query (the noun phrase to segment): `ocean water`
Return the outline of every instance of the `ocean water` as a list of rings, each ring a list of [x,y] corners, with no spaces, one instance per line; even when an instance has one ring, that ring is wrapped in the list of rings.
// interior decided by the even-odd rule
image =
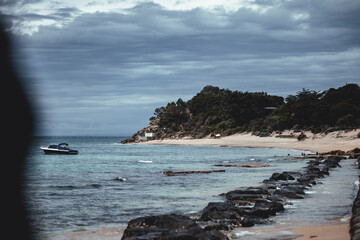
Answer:
[[[223,201],[219,194],[245,186],[258,186],[265,179],[270,177],[274,172],[291,171],[298,171],[306,165],[306,160],[292,159],[288,157],[301,156],[302,151],[270,148],[249,148],[194,146],[124,145],[120,143],[123,137],[35,137],[28,154],[26,170],[25,194],[32,224],[39,238],[51,239],[54,234],[102,227],[124,225],[133,218],[148,215],[174,213],[186,214],[201,211],[210,201]],[[353,183],[358,179],[358,171],[355,167],[354,161],[346,160],[343,168],[335,170],[309,193],[304,200],[298,200],[283,213],[276,217],[278,223],[300,220],[319,222],[320,217],[323,221],[330,217],[344,216],[351,211],[351,205],[357,189]],[[61,142],[66,142],[79,151],[79,155],[45,155],[38,147]],[[180,176],[166,176],[160,171],[203,170],[211,170],[224,168],[225,172],[205,174],[191,174]],[[269,164],[270,167],[261,168],[217,167],[213,165],[223,163],[248,163]],[[330,208],[326,205],[330,197],[333,204]],[[318,209],[315,213],[309,205]]]

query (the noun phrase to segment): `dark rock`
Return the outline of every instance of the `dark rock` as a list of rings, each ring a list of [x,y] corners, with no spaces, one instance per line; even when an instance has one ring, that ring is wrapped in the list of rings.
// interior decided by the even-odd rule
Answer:
[[[224,235],[218,231],[210,230],[212,231],[207,231],[203,229],[191,219],[185,216],[173,214],[168,215],[163,215],[143,217],[138,218],[134,219],[129,222],[127,227],[124,232],[122,239],[170,239],[178,239],[176,240],[184,239],[205,240],[209,239],[216,240],[229,239]]]
[[[230,200],[228,201],[232,203],[231,204],[237,207],[240,206],[247,206],[252,205],[252,203],[248,201],[236,200]]]
[[[236,191],[237,190],[226,193],[225,195],[227,199],[232,201],[235,200],[239,200],[251,202],[255,202],[258,199],[265,199],[267,194],[266,195],[262,194],[244,194],[236,192]]]
[[[271,189],[269,190],[273,190],[277,189],[279,184],[277,184],[279,183],[275,181],[271,181],[267,179],[268,180],[264,180],[265,186],[268,190]]]
[[[196,226],[196,224],[194,221],[187,217],[182,215],[171,214],[169,215],[161,215],[142,217],[131,220],[128,224],[128,228],[145,228],[149,227],[164,228],[171,230],[174,229],[186,227],[190,228]]]
[[[269,190],[264,187],[249,187],[245,188],[241,188],[230,192],[232,192],[240,194],[264,194],[269,195],[272,193]]]
[[[138,228],[130,229],[126,228],[121,239],[135,240],[142,240],[159,239],[160,236],[164,234],[168,234],[171,232],[167,229],[151,228]]]
[[[204,173],[205,174],[217,172],[225,172],[225,170],[221,169],[217,169],[213,170],[199,170],[183,171],[164,171],[160,172],[167,176],[174,176],[190,174],[200,174]]]
[[[285,181],[290,180],[295,180],[295,178],[287,172],[282,172],[284,173],[279,174],[281,173],[274,173],[270,178],[270,180],[278,181],[281,180]]]
[[[350,228],[349,232],[351,237],[351,240],[356,240],[360,239],[360,190],[358,190],[357,195],[353,203],[352,210],[352,215],[350,221]],[[360,181],[360,176],[359,179]]]
[[[311,184],[312,185],[316,185],[316,181],[315,181],[313,176],[306,174],[304,174],[304,175],[298,178],[297,179],[298,182],[305,185]]]
[[[311,187],[311,184],[307,183],[303,183],[298,181],[272,181],[274,182],[269,182],[265,184],[264,188],[266,188],[272,192],[273,193],[274,191],[283,187],[287,187],[287,186],[296,188],[298,193],[303,192],[303,191],[308,189],[308,187]],[[298,178],[300,178],[304,175],[302,175]]]
[[[298,188],[303,190],[307,190],[309,186],[307,185],[305,185],[299,182],[284,182],[286,183],[282,183],[279,187],[281,188],[282,187],[293,187]]]
[[[254,168],[264,167],[268,167],[271,165],[265,164],[260,164],[248,163],[246,164],[216,164],[213,166],[229,167],[237,167]]]
[[[315,167],[311,168],[309,168],[307,172],[309,174],[311,174],[315,177],[319,178],[323,178],[324,176],[321,170],[319,169],[321,168]]]
[[[286,186],[282,188],[281,189],[281,190],[289,192],[293,192],[297,194],[303,194],[301,195],[305,194],[304,189],[304,187],[302,186]]]
[[[276,215],[276,212],[280,212],[285,210],[284,209],[283,205],[279,199],[275,198],[274,199],[273,201],[263,200],[257,200],[253,208],[248,208],[244,207],[242,208],[238,208],[237,212],[241,215],[244,216],[250,216],[262,218],[269,218],[267,217]]]
[[[128,180],[125,178],[117,177],[112,180],[115,181],[124,182]]]
[[[301,196],[290,190],[285,190],[287,189],[283,188],[279,190],[277,190],[273,193],[276,195],[278,195],[283,196],[290,199],[301,199],[305,198]]]
[[[205,230],[199,227],[195,227],[183,232],[181,230],[172,232],[167,234],[163,234],[157,238],[160,240],[228,240],[228,238],[223,234],[215,229]]]
[[[243,220],[241,222],[241,226],[244,227],[251,227],[255,225],[255,221],[250,217],[249,216],[245,216]]]
[[[216,222],[212,223],[204,228],[206,231],[215,230],[219,230],[230,231],[236,227],[242,226],[241,225],[241,223],[237,220],[231,219],[227,219],[225,220],[219,220]]]
[[[276,215],[276,211],[274,209],[270,209],[254,208],[241,208],[237,211],[243,216],[253,216],[263,218],[268,218],[271,216],[272,216]]]
[[[303,175],[301,176],[306,176],[311,178],[313,179],[317,178],[321,178],[324,176],[319,172],[313,172],[309,171]]]
[[[287,171],[286,172],[282,172],[288,174],[294,177],[296,177],[294,176],[298,177],[302,175],[302,172]]]
[[[321,164],[321,160],[319,159],[313,159],[315,160],[311,160],[306,163],[310,166],[315,166]]]
[[[320,170],[323,175],[329,175],[329,167],[325,165],[323,166],[322,167],[321,165]]]
[[[243,228],[244,227],[250,227],[255,225],[256,224],[264,224],[265,222],[266,221],[262,218],[254,216],[245,216],[241,222],[240,222]]]
[[[320,155],[331,155],[338,156],[343,155],[346,153],[344,151],[338,150],[334,150],[332,151],[323,153]]]
[[[360,157],[360,150],[359,148],[355,148],[355,149],[349,151],[344,154],[349,155],[349,158],[352,159],[356,159]],[[358,135],[359,137],[360,135],[360,131]]]
[[[200,220],[205,221],[209,221],[221,219],[241,219],[241,217],[238,212],[238,208],[228,202],[210,202],[207,207],[204,208],[201,215]]]
[[[281,212],[285,210],[283,204],[278,201],[256,201],[255,204],[254,208],[261,209],[267,209],[272,210],[276,212]]]
[[[330,168],[342,167],[337,163],[339,163],[342,158],[343,157],[335,156],[331,156],[327,158],[323,163],[325,165]]]

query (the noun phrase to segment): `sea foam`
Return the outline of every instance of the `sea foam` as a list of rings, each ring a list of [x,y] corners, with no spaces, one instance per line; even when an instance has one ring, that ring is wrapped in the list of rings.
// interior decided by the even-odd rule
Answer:
[[[140,160],[137,162],[142,163],[153,163],[153,161],[149,160]]]

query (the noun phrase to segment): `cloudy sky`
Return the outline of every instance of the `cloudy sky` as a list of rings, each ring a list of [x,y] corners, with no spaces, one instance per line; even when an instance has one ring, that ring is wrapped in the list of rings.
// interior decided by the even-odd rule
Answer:
[[[347,83],[360,83],[360,1],[356,0],[191,0],[65,0],[0,0],[0,10],[3,24],[15,41],[14,60],[21,64],[18,72],[25,82],[27,91],[35,106],[38,134],[47,135],[129,135],[146,126],[155,109],[179,98],[188,100],[207,84],[240,91],[260,91],[283,96],[294,94],[304,88],[312,90],[325,90],[331,87],[339,87]]]

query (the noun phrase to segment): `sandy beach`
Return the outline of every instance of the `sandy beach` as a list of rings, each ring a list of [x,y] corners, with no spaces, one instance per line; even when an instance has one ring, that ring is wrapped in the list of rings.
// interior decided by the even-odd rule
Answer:
[[[309,239],[320,240],[350,240],[349,231],[349,223],[339,223],[335,224],[323,225],[308,226],[296,228],[277,228],[265,230],[263,228],[259,237],[274,239],[281,236],[282,238],[285,235],[289,236],[287,239],[305,240]],[[118,227],[109,227],[67,233],[59,235],[52,237],[52,239],[57,240],[96,240],[100,239],[105,240],[110,240],[121,239],[126,226],[120,226]],[[257,233],[258,235],[259,231],[256,227],[251,228],[246,228],[240,229],[243,231]]]
[[[306,240],[310,239],[319,240],[350,240],[349,229],[349,219],[342,218],[344,219],[337,219],[333,221],[326,225],[307,225],[299,226],[299,223],[288,223],[285,225],[274,225],[271,227],[264,227],[258,226],[250,227],[246,227],[235,229],[230,235],[237,239],[241,239],[241,236],[254,236],[254,239],[287,239]]]
[[[349,223],[337,223],[339,224],[323,225],[309,226],[297,228],[278,228],[265,230],[263,229],[261,234],[259,237],[275,239],[280,236],[284,237],[286,235],[293,239],[300,240],[314,239],[315,240],[346,240],[350,239],[349,232]],[[52,239],[57,240],[96,240],[100,239],[105,240],[110,240],[121,239],[125,226],[118,227],[109,227],[67,233],[53,237]],[[242,231],[258,233],[259,230],[255,228],[243,228]]]
[[[270,137],[261,137],[255,136],[250,133],[233,134],[234,135],[217,138],[189,139],[188,138],[180,139],[152,140],[153,141],[143,142],[140,144],[169,145],[193,145],[216,146],[248,147],[282,148],[291,149],[307,150],[321,153],[336,150],[348,151],[360,146],[360,138],[357,138],[357,134],[360,132],[360,128],[356,130],[331,132],[327,134],[314,134],[310,132],[304,132],[307,137],[304,141],[297,141],[296,136],[301,133],[295,133],[291,131],[284,131],[281,135],[273,133]],[[295,137],[293,138],[288,138],[291,134]]]
[[[290,230],[290,231],[294,233],[302,236],[298,238],[295,239],[299,240],[305,240],[309,239],[320,240],[345,240],[350,239],[349,230],[349,224],[347,223],[338,223],[340,224],[322,225],[310,226],[298,228]]]

